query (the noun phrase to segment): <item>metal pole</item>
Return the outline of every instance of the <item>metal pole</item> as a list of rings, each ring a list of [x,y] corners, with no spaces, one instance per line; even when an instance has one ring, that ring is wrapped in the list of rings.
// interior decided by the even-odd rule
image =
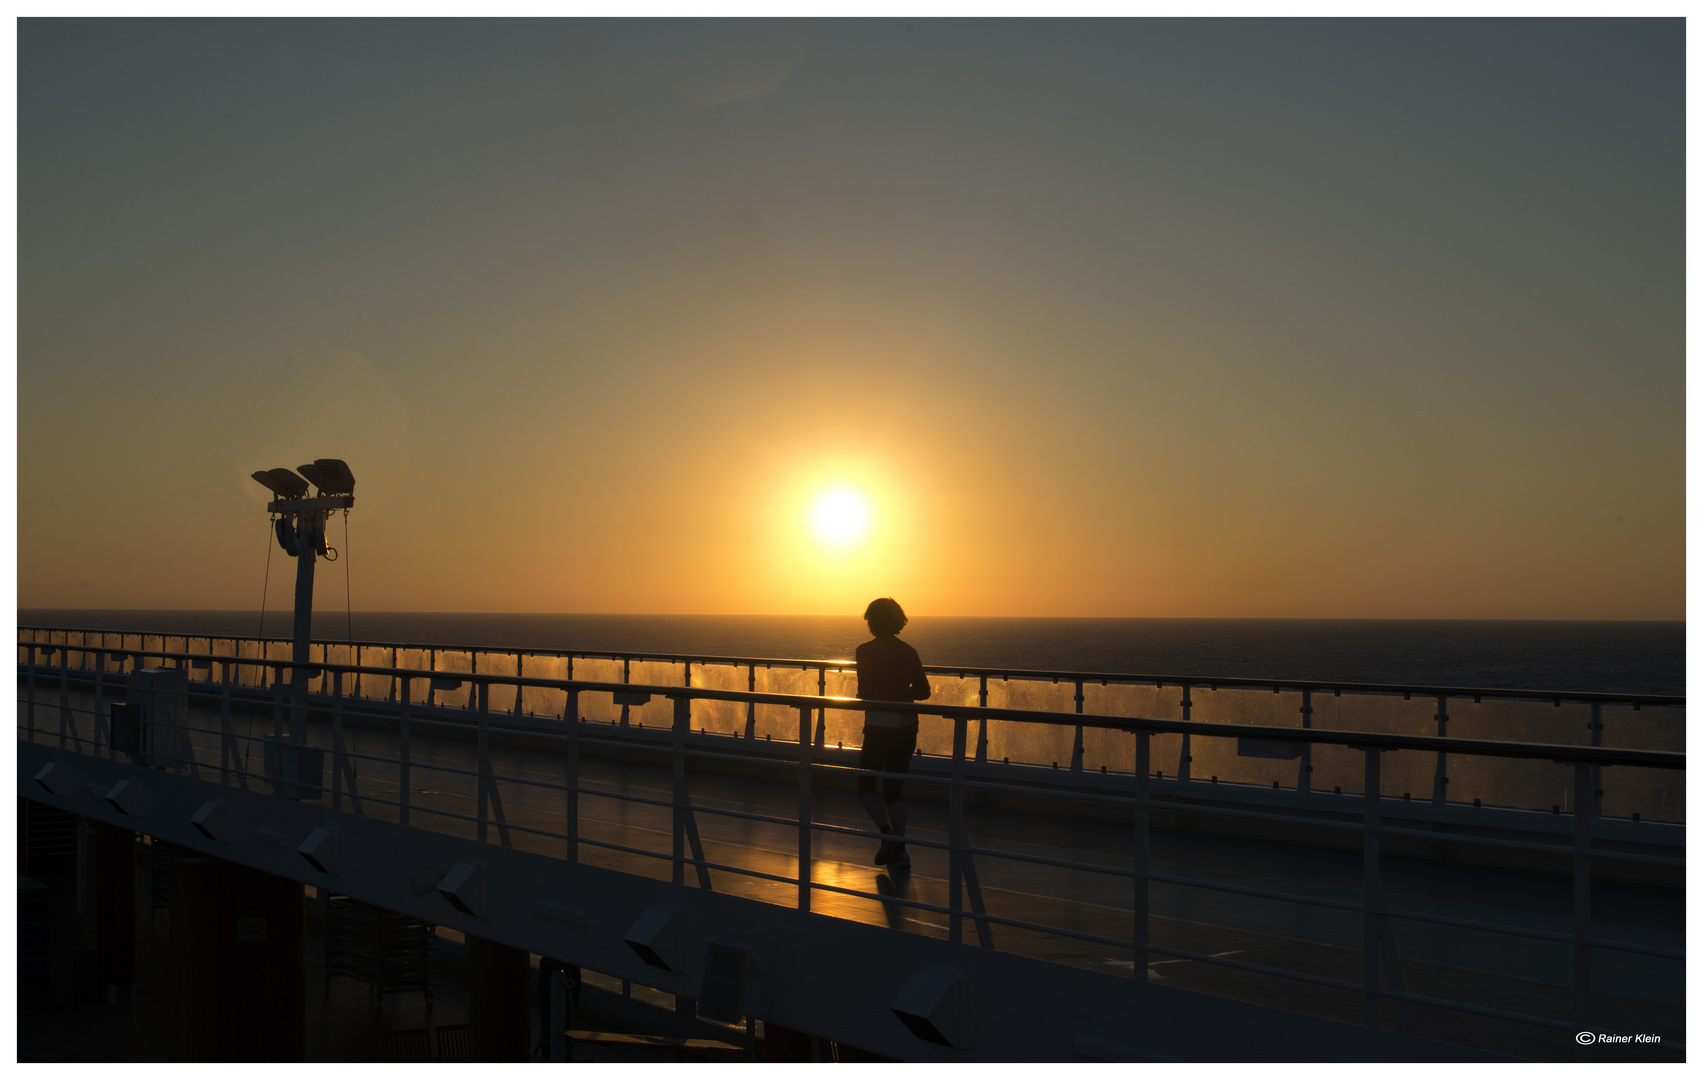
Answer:
[[[1594,800],[1590,765],[1576,765],[1574,810],[1575,824],[1574,851],[1573,1019],[1576,1030],[1587,1031],[1590,1021],[1590,953],[1588,943],[1590,935],[1591,875],[1591,831]]]
[[[565,816],[566,858],[569,863],[577,863],[578,823],[578,760],[577,743],[578,711],[578,690],[568,690],[567,695],[565,718],[564,776],[565,780]]]
[[[94,686],[95,703],[94,708],[94,724],[95,734],[94,755],[97,759],[103,756],[103,746],[110,744],[106,711],[104,700],[104,677],[107,660],[103,634],[100,648],[95,651]],[[116,751],[111,755],[116,758]]]
[[[745,737],[749,740],[755,741],[755,702],[750,700],[747,704],[747,711]],[[748,692],[754,694],[756,690],[755,663],[748,665]]]
[[[229,784],[229,770],[227,766],[227,755],[231,763],[235,763],[237,758],[231,714],[231,700],[232,664],[229,660],[222,662],[221,719],[221,784]],[[246,789],[246,778],[239,778],[239,783]]]
[[[825,747],[825,706],[818,710],[815,741],[817,747]],[[819,669],[819,696],[826,697],[825,679],[826,675],[826,665],[822,665]]]
[[[60,702],[59,747],[64,750],[67,724],[71,721],[68,686],[68,668],[69,650],[67,633],[67,643],[60,648]],[[73,725],[73,738],[75,730]]]
[[[411,679],[392,676],[392,694],[396,692],[397,684],[400,684],[399,756],[399,824],[404,827],[409,826],[410,794],[410,713]]]
[[[1376,993],[1378,972],[1378,939],[1373,900],[1378,891],[1379,853],[1380,752],[1374,748],[1365,751],[1365,794],[1363,854],[1363,1021],[1366,1027],[1379,1027],[1378,997]]]
[[[1071,772],[1080,773],[1083,767],[1084,749],[1084,730],[1082,724],[1075,726],[1071,766]],[[1083,681],[1079,678],[1075,683],[1075,712],[1081,715],[1084,711],[1084,700]]]
[[[1191,735],[1187,733],[1182,735],[1177,778],[1185,782],[1190,781],[1191,771],[1190,766],[1192,758]],[[1181,704],[1183,722],[1190,722],[1192,710],[1192,687],[1185,683],[1182,687],[1182,696]]]
[[[297,522],[298,571],[296,580],[292,656],[292,709],[290,741],[298,746],[306,744],[307,709],[314,575],[318,538],[320,510],[296,514]]]
[[[949,942],[958,943],[962,940],[962,893],[964,874],[963,790],[962,785],[967,737],[967,721],[961,717],[953,719],[953,753],[949,796]]]
[[[798,802],[798,890],[797,909],[802,912],[810,911],[811,851],[811,784],[810,707],[799,707],[798,716],[799,793]]]
[[[1440,750],[1436,756],[1432,803],[1439,806],[1445,805],[1448,780],[1447,769],[1447,754]],[[1437,712],[1435,717],[1438,737],[1446,737],[1449,718],[1447,708],[1447,695],[1437,695]]]
[[[690,723],[690,700],[682,696],[674,698],[671,763],[672,767],[672,882],[677,885],[684,885],[685,807],[686,796],[685,751],[686,734]]]
[[[489,740],[488,717],[486,707],[488,698],[487,689],[483,684],[475,684],[472,698],[476,693],[479,704],[477,719],[478,759],[478,771],[477,841],[482,844],[487,841],[488,823],[489,777],[491,769],[489,759]]]
[[[515,699],[513,713],[518,717],[523,715],[523,705],[524,687],[517,681],[524,677],[523,665],[524,654],[518,652],[515,654],[517,670],[516,674],[517,682],[515,688]]]
[[[1602,746],[1602,703],[1591,703],[1590,745],[1597,747]],[[1592,766],[1592,789],[1594,793],[1593,814],[1600,817],[1602,810],[1602,774],[1600,766]]]
[[[1303,795],[1310,793],[1312,766],[1312,742],[1306,742],[1302,746],[1297,782],[1297,793]],[[1310,729],[1312,725],[1312,693],[1310,689],[1302,690],[1301,725],[1303,729]]]
[[[35,711],[37,650],[32,638],[32,642],[27,648],[29,666],[27,700],[27,728],[30,742],[34,744],[35,726]]]
[[[630,705],[622,704],[620,714],[619,725],[624,728],[629,726],[630,712]],[[630,657],[623,657],[622,676],[623,684],[630,684]]]
[[[341,806],[343,763],[342,717],[341,690],[342,672],[335,672],[333,677],[332,742],[332,812],[340,812]]]
[[[1136,749],[1132,843],[1134,878],[1132,924],[1134,951],[1134,976],[1139,985],[1146,981],[1149,913],[1149,861],[1150,839],[1148,796],[1150,765],[1150,735],[1143,730],[1136,733]]]
[[[988,719],[984,716],[978,722],[978,738],[976,754],[976,760],[978,764],[986,763],[987,759],[988,737]],[[988,699],[987,676],[980,676],[979,697],[979,705],[983,708],[987,707]]]

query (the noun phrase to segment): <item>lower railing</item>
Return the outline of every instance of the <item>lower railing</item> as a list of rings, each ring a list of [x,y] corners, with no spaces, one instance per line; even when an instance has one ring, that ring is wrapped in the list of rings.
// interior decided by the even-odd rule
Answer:
[[[1671,961],[1682,980],[1683,951],[1596,936],[1591,926],[1593,862],[1623,862],[1682,877],[1683,860],[1598,835],[1596,807],[1602,769],[1683,776],[1684,754],[1670,752],[927,704],[879,703],[879,708],[945,720],[951,748],[929,769],[891,777],[944,793],[946,836],[907,835],[906,844],[944,859],[944,903],[836,883],[823,873],[818,843],[885,839],[873,830],[818,819],[813,800],[822,779],[843,784],[867,774],[815,738],[823,710],[853,716],[870,704],[851,699],[473,673],[451,675],[386,666],[315,663],[308,670],[322,688],[304,711],[291,702],[290,662],[182,652],[92,649],[92,670],[73,684],[68,663],[45,679],[34,642],[21,642],[19,738],[116,758],[108,711],[114,690],[133,685],[145,664],[207,673],[189,688],[197,707],[168,723],[156,719],[131,760],[232,785],[269,784],[283,797],[329,798],[331,810],[389,817],[403,825],[464,835],[578,862],[593,848],[614,858],[664,863],[673,882],[713,888],[712,875],[733,875],[764,900],[855,917],[852,901],[944,916],[947,939],[962,942],[968,922],[979,945],[1034,952],[1040,939],[1066,939],[1132,958],[1135,977],[1145,977],[1151,955],[1183,960],[1355,994],[1364,1024],[1379,1026],[1381,1002],[1394,1002],[1398,1027],[1410,1030],[1409,1004],[1561,1031],[1591,1025],[1593,951],[1609,951]],[[1234,742],[1243,751],[1274,757],[1305,749],[1316,760],[1360,754],[1360,793],[1334,799],[1323,813],[1315,803],[1188,801],[1187,813],[1257,821],[1302,833],[1357,837],[1362,854],[1358,899],[1268,889],[1156,871],[1151,861],[1152,813],[1177,811],[1178,797],[1157,792],[1152,743],[1167,735]],[[1381,850],[1386,838],[1421,839],[1571,864],[1572,932],[1504,924],[1391,906],[1385,895]],[[1396,827],[1386,823],[1385,756],[1406,754],[1564,769],[1571,779],[1571,837],[1513,839],[1487,830]],[[1360,978],[1342,978],[1160,944],[1150,939],[1150,890],[1154,883],[1342,913],[1359,919]],[[1570,1016],[1538,1015],[1405,990],[1393,926],[1406,921],[1567,946],[1572,960]],[[1127,743],[1133,768],[1087,787],[1051,772],[1025,780],[976,768],[969,728],[991,722],[1048,729],[1085,729]],[[966,801],[999,796],[1044,801],[1071,814],[1123,821],[1123,857],[1065,858],[971,841]],[[691,796],[687,764],[710,761],[774,775],[796,786],[796,809]],[[1035,867],[1029,886],[1067,910],[1056,923],[992,910],[977,872],[992,859]],[[693,709],[721,704],[786,711],[796,722],[781,740],[731,737],[694,728]],[[584,829],[580,810],[586,798],[666,813],[670,846],[665,852],[635,842],[634,831]],[[581,750],[593,745],[667,765],[666,796],[584,773]],[[791,836],[784,858],[754,842],[718,843],[729,855],[710,859],[699,818],[725,819]],[[587,723],[584,706],[595,700],[618,710],[668,708],[666,729]],[[491,708],[496,690],[557,692],[563,712],[544,718]],[[1129,884],[1129,905],[1080,902],[1068,884],[1084,873]],[[430,702],[434,695],[467,687],[471,709],[450,711]],[[347,694],[362,679],[394,686],[394,700]],[[329,782],[304,766],[311,750],[330,760]],[[271,736],[253,737],[256,710],[271,706]],[[238,672],[258,665],[271,677],[245,681]],[[254,741],[271,764],[251,770]],[[995,928],[1017,932],[996,946]],[[237,733],[239,713],[248,717],[248,735]],[[352,740],[358,723],[366,749]]]

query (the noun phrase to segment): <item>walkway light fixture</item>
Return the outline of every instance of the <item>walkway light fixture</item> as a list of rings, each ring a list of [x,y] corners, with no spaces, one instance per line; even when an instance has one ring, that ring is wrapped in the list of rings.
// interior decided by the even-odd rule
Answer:
[[[308,681],[319,673],[308,668],[315,557],[332,555],[325,538],[325,522],[333,511],[352,507],[355,478],[344,460],[322,457],[296,471],[281,467],[252,473],[252,478],[277,496],[266,508],[276,517],[275,532],[280,547],[297,562],[292,653],[292,710],[290,743],[306,745]],[[296,784],[294,775],[281,777],[280,794],[316,798],[315,788]],[[318,491],[317,497],[307,498],[311,483]],[[290,755],[287,761],[300,762],[300,755]]]

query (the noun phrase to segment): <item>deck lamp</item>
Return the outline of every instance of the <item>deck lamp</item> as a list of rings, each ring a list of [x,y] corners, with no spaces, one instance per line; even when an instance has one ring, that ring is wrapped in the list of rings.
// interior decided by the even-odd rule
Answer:
[[[342,459],[320,458],[293,471],[284,467],[254,472],[252,478],[277,496],[266,508],[277,517],[274,527],[279,546],[297,561],[292,657],[292,713],[290,742],[298,746],[306,743],[308,681],[319,673],[308,668],[315,557],[334,555],[326,543],[325,524],[332,511],[352,507],[355,477]],[[317,786],[296,784],[297,776],[279,776],[282,794],[311,797]],[[302,755],[291,754],[281,760],[296,762]],[[317,497],[309,498],[310,485],[317,490]]]

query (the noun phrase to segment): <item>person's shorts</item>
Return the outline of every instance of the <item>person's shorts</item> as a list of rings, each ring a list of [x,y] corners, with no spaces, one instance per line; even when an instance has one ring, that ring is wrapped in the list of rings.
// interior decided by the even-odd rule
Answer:
[[[916,748],[917,731],[889,729],[882,730],[866,729],[863,734],[864,742],[857,761],[859,768],[889,773],[906,773]],[[875,792],[877,779],[881,781],[884,802],[899,802],[903,781],[887,777],[876,777],[865,774],[858,776],[858,792],[865,794]]]

